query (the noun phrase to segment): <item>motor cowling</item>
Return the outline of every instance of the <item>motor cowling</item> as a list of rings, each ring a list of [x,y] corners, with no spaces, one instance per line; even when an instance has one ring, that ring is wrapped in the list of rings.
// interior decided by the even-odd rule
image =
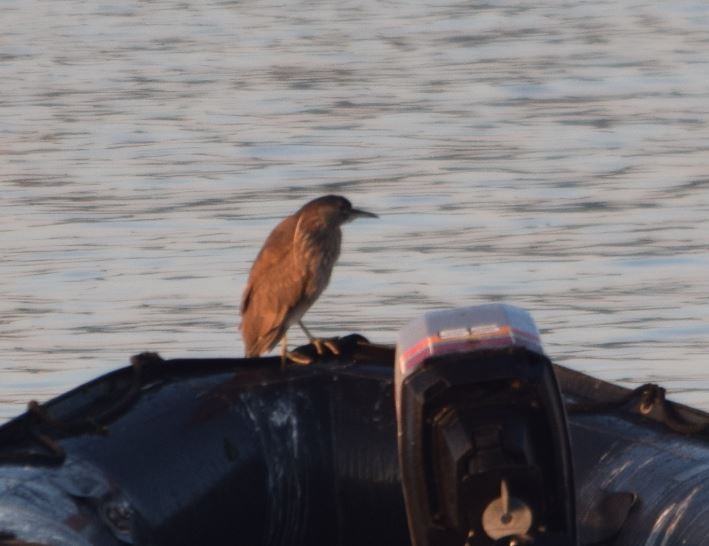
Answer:
[[[495,304],[430,313],[410,323],[398,334],[395,389],[400,466],[410,533],[414,546],[514,546],[533,543],[538,546],[576,546],[574,494],[568,433],[562,400],[550,360],[544,355],[537,329],[528,312],[509,305]]]

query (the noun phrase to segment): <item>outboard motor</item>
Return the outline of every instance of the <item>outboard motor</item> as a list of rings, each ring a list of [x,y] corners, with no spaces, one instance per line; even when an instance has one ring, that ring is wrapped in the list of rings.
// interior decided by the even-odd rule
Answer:
[[[494,304],[429,313],[410,323],[398,333],[395,388],[400,466],[410,532],[413,546],[523,546],[577,546],[572,472],[568,433],[562,401],[551,362],[543,353],[537,328],[527,311],[508,305]]]

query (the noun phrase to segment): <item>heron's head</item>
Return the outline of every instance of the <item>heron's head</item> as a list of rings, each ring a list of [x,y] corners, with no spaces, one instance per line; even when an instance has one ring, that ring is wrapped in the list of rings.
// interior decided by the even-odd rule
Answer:
[[[329,225],[338,226],[351,221],[359,217],[366,217],[379,218],[376,214],[359,209],[354,208],[349,200],[344,197],[336,195],[327,195],[315,199],[306,204],[301,210],[303,214],[312,214],[316,215]]]

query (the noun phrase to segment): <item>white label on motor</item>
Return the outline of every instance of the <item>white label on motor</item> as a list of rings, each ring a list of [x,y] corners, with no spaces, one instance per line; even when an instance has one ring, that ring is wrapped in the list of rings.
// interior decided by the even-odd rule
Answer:
[[[448,338],[466,338],[470,336],[470,332],[468,328],[457,328],[455,329],[443,330],[439,332],[439,337],[443,339]]]

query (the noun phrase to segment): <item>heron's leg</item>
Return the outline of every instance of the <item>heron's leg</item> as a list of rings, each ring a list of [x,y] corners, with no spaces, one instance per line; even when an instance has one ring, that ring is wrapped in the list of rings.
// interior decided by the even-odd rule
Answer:
[[[281,351],[280,355],[281,359],[281,369],[284,369],[286,364],[287,346],[287,336],[284,334],[281,340]]]
[[[315,347],[318,355],[323,355],[323,346],[327,347],[333,354],[338,355],[340,354],[339,348],[337,346],[334,340],[330,339],[323,339],[314,337],[310,332],[305,326],[302,321],[298,321],[299,325],[309,340]]]
[[[307,329],[302,321],[298,321],[298,323],[301,328],[308,338],[311,341],[316,338],[314,338],[308,329]]]
[[[287,349],[287,336],[288,335],[284,334],[281,341],[281,368],[284,369],[288,360],[296,364],[303,365],[311,364],[313,359],[309,357],[296,352],[289,352]]]

